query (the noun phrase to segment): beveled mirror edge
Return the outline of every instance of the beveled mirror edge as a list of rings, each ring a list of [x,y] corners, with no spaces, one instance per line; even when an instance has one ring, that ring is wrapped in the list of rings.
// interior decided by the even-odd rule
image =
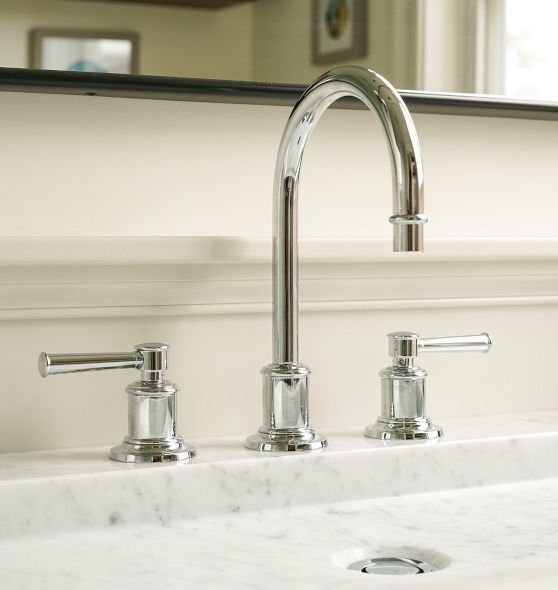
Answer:
[[[0,68],[0,91],[75,95],[219,103],[292,106],[304,91],[305,85],[173,77],[36,70],[17,68]],[[401,94],[411,112],[420,113],[504,117],[547,120],[558,120],[558,102],[546,102],[497,96],[400,90]],[[362,108],[358,101],[351,99],[341,99],[336,106],[343,108]]]

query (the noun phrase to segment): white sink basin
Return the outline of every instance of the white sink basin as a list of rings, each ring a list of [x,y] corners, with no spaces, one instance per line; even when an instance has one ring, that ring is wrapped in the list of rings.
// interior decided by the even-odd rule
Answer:
[[[137,589],[260,588],[290,590],[314,588],[426,588],[433,589],[558,588],[558,412],[442,421],[447,435],[441,442],[389,444],[362,438],[359,432],[329,434],[330,448],[318,454],[267,457],[240,448],[241,440],[198,441],[199,460],[191,465],[134,466],[109,462],[103,449],[0,455],[0,581],[3,589]],[[346,569],[352,562],[371,557],[402,557],[426,561],[440,569],[432,573],[413,576],[374,575]]]

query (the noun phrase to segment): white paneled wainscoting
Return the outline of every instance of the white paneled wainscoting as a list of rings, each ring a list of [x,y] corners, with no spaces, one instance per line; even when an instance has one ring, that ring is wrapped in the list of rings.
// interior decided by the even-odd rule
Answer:
[[[217,237],[150,237],[5,237],[0,239],[0,325],[3,343],[3,408],[0,414],[0,451],[10,451],[117,444],[126,432],[126,398],[123,388],[137,377],[133,371],[65,375],[42,379],[36,370],[38,352],[130,351],[137,342],[156,340],[171,343],[169,378],[179,384],[179,430],[185,438],[251,434],[261,421],[260,368],[271,361],[271,243],[263,238]],[[393,254],[389,239],[301,239],[301,283],[300,360],[311,368],[311,414],[313,424],[320,430],[362,426],[373,421],[379,411],[379,370],[388,364],[386,333],[397,330],[413,330],[426,337],[489,331],[495,344],[489,355],[439,354],[418,359],[428,371],[428,410],[431,417],[482,415],[557,408],[558,386],[544,375],[555,365],[555,347],[545,345],[558,322],[558,239],[456,238],[426,239],[424,255]]]

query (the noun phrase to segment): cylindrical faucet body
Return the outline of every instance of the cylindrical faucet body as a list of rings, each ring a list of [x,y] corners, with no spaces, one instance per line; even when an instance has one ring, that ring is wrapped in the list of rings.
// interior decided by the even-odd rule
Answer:
[[[131,384],[125,389],[128,394],[128,433],[125,439],[127,443],[136,444],[142,441],[163,441],[172,439],[176,437],[176,394],[179,388],[169,381],[165,380],[158,383],[148,384],[144,381],[138,381]]]
[[[442,428],[435,425],[427,415],[425,396],[427,372],[415,364],[415,358],[419,353],[432,352],[487,352],[491,349],[492,341],[488,333],[484,333],[472,335],[424,338],[412,332],[401,331],[388,334],[388,353],[392,358],[392,365],[380,371],[381,385],[381,413],[376,422],[365,428],[365,436],[382,440],[399,439],[431,439],[440,437],[443,433]]]
[[[136,351],[123,353],[98,353],[40,354],[38,366],[40,374],[44,377],[56,374],[108,369],[135,368],[140,370],[140,379],[128,385],[126,389],[128,396],[128,433],[121,444],[111,448],[109,458],[119,461],[135,462],[186,461],[195,455],[195,448],[183,441],[176,431],[176,395],[179,390],[178,386],[166,379],[168,345],[160,342],[147,342],[136,345]]]
[[[263,397],[263,428],[270,432],[279,430],[283,431],[291,429],[309,429],[308,386],[308,376],[310,372],[307,368],[302,366],[294,367],[290,365],[279,366],[271,365],[262,369],[263,383],[263,388],[266,393]]]

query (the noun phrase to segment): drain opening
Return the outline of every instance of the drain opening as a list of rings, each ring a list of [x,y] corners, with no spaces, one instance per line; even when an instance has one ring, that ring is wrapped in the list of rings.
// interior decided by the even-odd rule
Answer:
[[[438,568],[427,562],[406,558],[389,557],[385,558],[372,558],[360,560],[349,565],[348,569],[362,572],[368,574],[395,575],[414,575],[432,572],[437,570]]]

